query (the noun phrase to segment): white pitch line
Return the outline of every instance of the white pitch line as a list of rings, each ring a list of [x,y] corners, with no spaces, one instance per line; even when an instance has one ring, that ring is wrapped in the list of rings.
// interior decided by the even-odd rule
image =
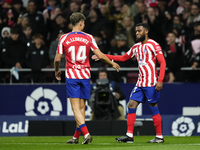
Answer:
[[[64,143],[0,143],[0,145],[69,145],[65,143]],[[200,143],[188,144],[169,144],[165,143],[162,145],[185,145],[183,146],[188,145],[200,145]],[[120,143],[95,143],[95,145],[109,145],[118,144]],[[136,145],[142,145],[142,143],[132,143],[130,144]],[[76,144],[69,144],[71,145],[78,145]],[[129,143],[127,143],[128,144],[129,146]],[[151,145],[150,143],[149,145]]]

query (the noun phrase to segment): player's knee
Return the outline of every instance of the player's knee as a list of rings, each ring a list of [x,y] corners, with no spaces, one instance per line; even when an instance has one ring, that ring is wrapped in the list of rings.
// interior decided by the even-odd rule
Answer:
[[[133,109],[137,108],[137,107],[139,103],[138,102],[133,100],[129,100],[128,107],[129,108],[135,108]]]

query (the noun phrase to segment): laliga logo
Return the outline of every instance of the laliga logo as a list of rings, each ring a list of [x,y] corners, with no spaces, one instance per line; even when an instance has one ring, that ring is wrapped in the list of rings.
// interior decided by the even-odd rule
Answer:
[[[171,131],[174,136],[191,136],[193,132],[193,131],[195,128],[195,126],[192,119],[188,117],[182,117],[184,116],[180,117],[173,122],[172,127],[172,131]]]
[[[28,116],[37,116],[37,114],[46,115],[55,116],[59,116],[61,111],[62,111],[62,105],[60,100],[57,96],[57,93],[54,91],[50,89],[44,89],[41,87],[40,87],[36,89],[29,95],[31,96],[27,96],[25,103],[25,107],[26,111],[25,115]]]

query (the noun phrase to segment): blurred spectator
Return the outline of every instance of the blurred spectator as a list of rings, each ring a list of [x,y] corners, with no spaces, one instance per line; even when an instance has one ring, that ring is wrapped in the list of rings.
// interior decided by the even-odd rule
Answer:
[[[150,7],[148,8],[147,9],[147,22],[151,30],[149,32],[149,38],[150,38],[156,41],[160,44],[161,47],[164,47],[165,43],[164,34],[162,32],[162,22],[163,18],[160,17],[158,13],[156,8]]]
[[[7,10],[12,8],[12,1],[14,0],[4,0],[3,6],[2,6],[4,10],[5,8],[5,11],[9,11]]]
[[[106,16],[106,18],[110,20],[110,21],[114,21],[115,23],[115,35],[120,34],[122,29],[121,26],[122,28],[122,22],[125,16],[130,16],[130,9],[128,5],[124,4],[121,8],[121,10],[119,14],[113,15],[111,14],[109,9],[107,9]]]
[[[36,5],[36,10],[40,12],[43,12],[44,8],[46,8],[47,4],[47,2],[46,4],[47,0],[34,0]],[[27,1],[28,0],[26,0],[26,1]],[[28,7],[28,6],[27,5],[27,7]]]
[[[177,9],[179,6],[179,0],[168,0],[170,1],[163,0],[159,0],[158,2],[158,6],[161,12],[164,13],[166,11],[171,14],[174,15],[176,14]]]
[[[54,13],[51,18],[52,18],[53,21],[58,14],[62,14],[62,11],[60,7],[56,7],[54,10]]]
[[[6,13],[3,12],[3,10],[0,10],[0,30],[4,29],[3,28],[3,27],[8,26],[8,18],[6,14]],[[0,6],[0,8],[1,8],[1,7]]]
[[[183,62],[184,56],[182,52],[182,48],[180,43],[176,43],[176,36],[173,32],[169,32],[166,39],[167,41],[167,45],[164,50],[164,54],[166,61],[167,66],[168,68],[169,78],[168,83],[178,82],[182,82],[183,80],[183,75],[181,73],[180,69],[183,65]]]
[[[58,14],[55,18],[54,20],[53,20],[48,24],[49,38],[48,40],[49,44],[53,41],[56,40],[58,34],[60,30],[61,30],[66,33],[72,30],[68,29],[68,28],[67,24],[68,25],[65,18],[62,14]]]
[[[23,4],[21,0],[5,0],[4,3],[3,7],[3,11],[7,16],[8,20],[7,24],[11,27],[13,27],[17,22],[18,18],[20,14],[22,15],[26,10],[23,6]]]
[[[86,21],[84,31],[91,34],[93,31],[101,31],[104,27],[104,23],[101,19],[101,14],[99,9],[92,9],[92,11],[91,9],[87,20]]]
[[[101,15],[99,16],[101,16],[101,20],[103,21],[105,25],[104,29],[107,29],[109,31],[106,33],[108,36],[108,33],[110,38],[114,33],[114,29],[113,26],[115,25],[114,21],[110,21],[106,16],[107,11],[106,4],[102,3],[100,6],[99,10],[100,10]]]
[[[145,3],[139,3],[137,4],[138,8],[138,13],[134,18],[134,24],[143,23],[147,23],[147,15],[146,8],[144,4]]]
[[[4,0],[4,3],[2,7],[3,7],[3,14],[4,12],[7,16],[8,20],[7,25],[11,27],[15,26],[14,25],[14,16],[12,8],[12,1],[14,0]]]
[[[25,67],[26,63],[25,62],[26,57],[27,49],[26,45],[19,39],[19,29],[15,27],[13,28],[11,28],[11,38],[7,41],[5,46],[2,51],[2,57],[5,64],[5,68],[9,68],[16,67],[18,69]],[[21,72],[19,76],[19,81],[18,81],[14,78],[13,77],[13,82],[22,82],[23,77],[21,76]]]
[[[122,24],[123,28],[121,32],[122,34],[123,32],[126,37],[127,39],[127,44],[130,49],[135,43],[135,39],[134,34],[135,36],[135,31],[133,19],[131,16],[127,16],[125,17],[124,18]]]
[[[23,29],[23,33],[21,37],[22,41],[26,44],[27,47],[31,47],[30,46],[32,42],[32,37],[33,35],[31,26],[28,24],[24,26]]]
[[[56,6],[56,2],[57,4],[56,0],[47,0],[47,5],[48,3],[47,7],[43,12],[44,18],[47,19],[53,20],[54,19],[56,15],[54,15],[54,13]]]
[[[178,14],[178,15],[182,13],[184,9],[184,6],[185,0],[178,0],[178,3],[179,5],[176,10],[176,14]]]
[[[111,55],[124,55],[129,49],[129,48],[126,41],[127,41],[127,39],[125,35],[124,34],[120,34],[115,36],[116,46],[115,45],[112,49],[111,47],[110,54]],[[118,73],[112,72],[112,79],[117,82],[124,82],[125,78],[126,80],[126,74],[128,73],[124,72],[116,72]],[[130,61],[122,62],[117,62],[120,66],[121,67],[130,67],[131,63],[132,63],[131,60]]]
[[[181,11],[177,12],[177,15],[181,15],[181,17],[183,21],[184,24],[186,24],[187,18],[190,16],[191,12],[191,1],[189,0],[185,0],[183,5],[183,9]]]
[[[185,47],[184,49],[185,46],[185,33],[186,35],[185,27],[180,17],[180,16],[177,15],[171,16],[171,14],[166,14],[166,18],[163,25],[162,30],[165,36],[166,36],[168,32],[172,31],[176,34],[177,40],[176,42],[178,42],[182,45],[183,49],[183,53],[185,50],[184,51]]]
[[[198,0],[192,0],[192,3],[198,3],[196,4],[200,5],[200,1]]]
[[[194,62],[195,56],[198,52],[198,50],[195,54],[195,51],[193,50],[197,50],[199,49],[198,47],[199,43],[198,45],[198,41],[200,38],[200,22],[195,22],[193,26],[193,31],[189,34],[188,41],[188,47],[187,45],[184,55],[185,53],[185,66],[188,67],[192,66],[193,62]]]
[[[188,76],[188,81],[193,82],[195,82],[200,81],[199,79],[200,79],[199,75],[200,71],[196,71],[195,69],[198,67],[199,67],[200,62],[199,57],[200,59],[200,22],[196,23],[195,23],[194,27],[194,31],[191,36],[191,47],[188,51],[190,52],[188,52],[191,56],[189,57],[190,59],[189,63],[188,63],[190,67],[195,70],[192,71],[191,71],[187,74]]]
[[[138,9],[138,5],[139,3],[143,3],[145,1],[143,0],[135,0],[135,1],[131,6],[131,14],[134,18],[139,12]]]
[[[192,27],[194,23],[195,22],[196,22],[200,21],[200,14],[199,7],[197,3],[193,3],[191,6],[191,13],[187,20],[187,21],[186,25],[190,28],[192,28]]]
[[[24,27],[28,25],[32,25],[31,24],[28,17],[23,17],[20,15],[18,19],[18,21],[16,25],[14,26],[17,26],[20,30],[20,36],[22,34],[23,30]]]
[[[54,60],[56,53],[58,45],[59,40],[62,35],[64,34],[63,30],[60,30],[58,34],[57,39],[51,42],[49,50],[49,51],[50,67],[54,67]],[[65,56],[64,53],[60,63],[60,68],[65,68],[66,64]],[[62,72],[61,77],[62,75],[61,79],[61,82],[65,82],[65,72]],[[52,77],[54,81],[56,81],[58,80],[55,80],[55,76],[53,72],[53,75],[51,71],[52,76],[51,74],[51,79]]]
[[[56,53],[58,45],[59,40],[62,35],[64,34],[63,30],[60,30],[57,36],[56,40],[52,41],[50,45],[49,52],[50,63],[51,67],[54,67],[54,60]],[[60,65],[61,68],[65,68],[66,62],[64,55],[63,56],[61,60]]]
[[[69,11],[65,12],[63,12],[67,19],[69,19],[69,16],[74,12],[80,12],[80,8],[79,3],[73,0],[74,1],[70,1],[69,6]]]
[[[98,9],[99,7],[98,8],[99,4],[98,0],[91,0],[90,3],[90,4],[83,3],[80,8],[80,12],[84,14],[86,16],[88,16],[90,12],[90,10],[94,9]]]
[[[27,17],[29,20],[32,27],[33,31],[34,34],[39,33],[43,35],[45,38],[46,34],[45,25],[45,21],[43,16],[41,12],[37,11],[36,6],[36,2],[33,0],[29,0],[27,8],[27,13],[24,14],[23,17]]]
[[[198,70],[199,71],[195,70],[197,67],[200,67],[200,52],[196,54],[194,59],[193,62],[192,66],[190,67],[194,70],[196,71],[191,71],[190,73],[191,77],[190,75],[190,80],[188,81],[196,82],[200,82],[200,71]]]
[[[41,45],[43,44],[43,36],[40,34],[36,34],[33,36],[33,40],[34,42],[29,48],[27,56],[27,65],[32,69],[31,74],[31,76],[33,83],[37,83],[40,82],[40,83],[45,81],[44,72],[41,71],[41,69],[46,67],[49,63],[48,52],[47,47],[45,45]]]
[[[110,4],[109,12],[111,16],[113,16],[117,15],[121,13],[122,5],[123,7],[124,1],[122,0],[116,0],[110,1],[108,0],[106,6],[107,4],[107,8]]]
[[[23,13],[24,14],[26,12],[26,8],[24,6],[23,8],[23,4],[22,0],[13,0],[12,4],[12,8],[13,14],[14,22],[17,23],[18,18],[20,15],[21,17]]]
[[[11,36],[10,29],[11,31],[10,27],[4,27],[1,31],[1,35],[0,39],[1,37],[0,49],[1,51],[2,47],[4,47],[6,43],[10,37]]]
[[[67,0],[59,0],[58,7],[61,8],[62,12],[65,13],[69,12],[69,8],[68,5],[69,7],[69,2],[71,1]]]
[[[191,43],[192,40],[199,39],[200,33],[200,22],[195,22],[193,26],[193,30],[190,34],[189,42],[190,41]]]
[[[63,14],[67,20],[65,21],[68,22],[68,27],[71,31],[72,29],[72,24],[70,22],[70,17],[73,12],[80,12],[80,8],[79,3],[75,1],[71,1],[69,5],[69,12],[63,12]]]
[[[105,17],[106,13],[106,9],[107,9],[105,4],[103,3],[101,4],[99,10],[100,8],[101,15]]]
[[[107,41],[103,39],[102,34],[101,35],[100,31],[96,31],[92,33],[93,36],[99,48],[103,53],[107,54],[108,52]],[[91,68],[96,68],[105,67],[105,64],[103,62],[99,61],[95,61],[91,59],[91,58],[93,54],[92,50],[91,52],[90,50],[90,64]],[[95,82],[95,81],[98,77],[98,72],[94,71],[96,72],[91,72],[91,81],[94,82]]]
[[[11,33],[10,32],[10,27],[4,27],[1,31],[1,33],[0,42],[1,40],[0,45],[0,68],[4,68],[5,66],[4,62],[3,61],[2,55],[2,51],[5,46],[7,42],[10,37]],[[3,77],[1,76],[0,77],[1,77],[0,82],[1,82]],[[0,73],[1,75],[2,75],[2,73]]]

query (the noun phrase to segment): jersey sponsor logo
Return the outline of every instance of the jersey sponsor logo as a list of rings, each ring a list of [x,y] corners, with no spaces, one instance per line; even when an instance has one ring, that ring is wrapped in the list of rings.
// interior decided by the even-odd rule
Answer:
[[[193,131],[195,128],[195,126],[192,119],[190,117],[186,117],[182,116],[183,117],[180,117],[173,122],[172,125],[172,129],[171,131],[174,136],[191,136],[193,132]]]
[[[24,121],[26,122],[18,121],[20,122],[10,123],[10,124],[6,121],[3,122],[2,127],[2,133],[28,133],[28,120]]]
[[[72,66],[72,68],[77,69],[82,69],[88,67],[85,65],[76,65],[76,64]]]
[[[139,65],[149,65],[144,61],[142,60],[144,59],[139,59]]]
[[[28,116],[46,115],[55,116],[60,116],[60,112],[62,111],[62,104],[60,100],[57,95],[57,94],[58,93],[51,89],[43,89],[43,87],[39,87],[33,91],[30,95],[29,97],[28,95],[25,101],[25,108],[26,110],[25,115]]]

